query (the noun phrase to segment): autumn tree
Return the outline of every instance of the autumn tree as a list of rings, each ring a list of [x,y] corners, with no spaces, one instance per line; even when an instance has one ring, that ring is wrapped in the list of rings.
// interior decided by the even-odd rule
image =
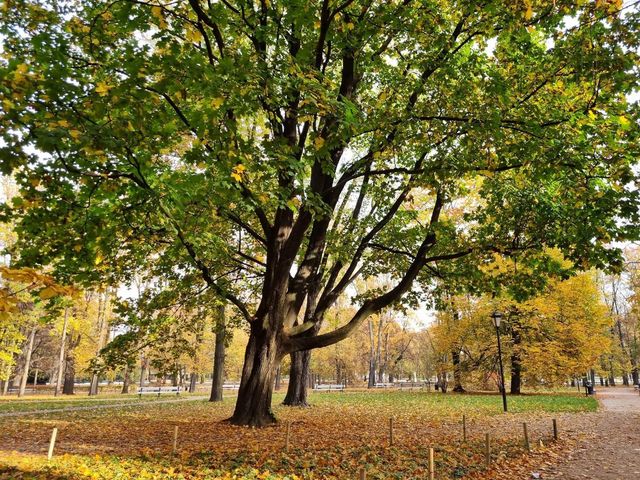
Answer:
[[[403,301],[410,305],[429,295],[428,283],[445,269],[480,275],[477,266],[495,252],[537,251],[521,260],[539,263],[544,246],[557,246],[579,266],[619,264],[619,252],[608,243],[631,235],[638,220],[636,191],[629,189],[638,148],[637,107],[624,99],[637,86],[638,12],[613,1],[589,2],[550,1],[510,2],[324,0],[318,3],[289,0],[268,1],[87,2],[22,0],[6,2],[0,25],[5,51],[0,67],[2,112],[0,157],[4,172],[15,171],[22,195],[5,209],[17,223],[19,261],[26,265],[50,265],[59,277],[81,283],[113,284],[127,281],[143,268],[157,277],[186,277],[228,301],[251,326],[233,424],[264,425],[275,421],[270,408],[274,374],[284,355],[333,344],[347,337],[370,315]],[[361,298],[352,317],[333,331],[317,333],[324,316],[357,278],[369,278],[383,272],[394,281],[387,290],[373,290]],[[442,216],[443,208],[462,195],[470,180],[478,182],[481,201],[456,222]]]

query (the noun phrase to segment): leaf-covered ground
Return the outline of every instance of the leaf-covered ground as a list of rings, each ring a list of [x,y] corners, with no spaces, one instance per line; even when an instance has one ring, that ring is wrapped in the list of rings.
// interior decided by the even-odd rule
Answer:
[[[67,412],[0,419],[0,478],[67,479],[120,479],[139,478],[194,479],[245,478],[284,479],[357,478],[361,467],[367,470],[367,478],[390,479],[425,478],[428,471],[428,448],[435,448],[437,478],[487,478],[520,468],[538,455],[559,454],[581,435],[581,426],[598,406],[594,399],[570,395],[527,395],[509,398],[510,414],[502,414],[500,397],[492,395],[458,395],[417,392],[359,392],[311,394],[312,408],[305,409],[281,407],[279,394],[274,397],[275,412],[280,421],[279,425],[262,429],[236,427],[224,422],[233,410],[233,398],[217,405],[202,401],[154,405],[149,402],[120,409]],[[46,454],[50,432],[55,425],[59,429],[56,457],[47,463]],[[522,424],[528,422],[530,438],[537,451],[525,457],[522,439]],[[492,467],[485,468],[484,445],[485,432],[492,436]],[[561,441],[553,444],[551,418],[558,418]],[[468,418],[468,442],[462,443],[462,414]],[[291,422],[291,441],[289,452],[285,451],[286,422]],[[389,420],[394,417],[394,445],[389,446]],[[172,455],[173,433],[178,425],[178,453]]]

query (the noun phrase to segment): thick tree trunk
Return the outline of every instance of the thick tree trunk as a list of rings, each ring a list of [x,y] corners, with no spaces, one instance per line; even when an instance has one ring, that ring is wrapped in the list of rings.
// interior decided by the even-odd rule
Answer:
[[[234,413],[230,420],[232,424],[259,427],[275,423],[276,421],[271,409],[272,391],[275,372],[283,355],[278,344],[277,334],[268,331],[258,324],[253,323],[246,350],[241,383]]]
[[[639,374],[637,366],[634,366],[631,372],[633,383],[634,385],[638,385],[639,383]]]
[[[36,331],[35,325],[31,330],[27,347],[21,380],[18,395],[21,398],[25,393],[30,367],[31,359],[33,348]]]
[[[224,314],[225,314],[224,305],[221,305],[218,310],[218,322],[216,326],[215,339],[214,362],[213,368],[212,383],[210,398],[210,402],[219,402],[223,400],[224,367],[225,355],[225,342],[226,328]]]
[[[311,351],[301,351],[290,354],[291,362],[288,389],[283,404],[289,406],[299,406],[308,407],[307,394],[307,388],[311,355]]]
[[[456,347],[451,351],[452,357],[453,370],[454,384],[453,392],[462,393],[466,392],[462,385],[460,359],[460,352]]]
[[[74,395],[75,369],[75,358],[72,350],[70,348],[66,353],[64,375],[64,381],[63,385],[62,394],[67,395]]]

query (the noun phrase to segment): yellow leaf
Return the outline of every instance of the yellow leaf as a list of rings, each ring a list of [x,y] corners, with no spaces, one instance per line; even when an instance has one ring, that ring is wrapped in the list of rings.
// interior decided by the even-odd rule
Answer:
[[[199,43],[203,40],[203,37],[200,31],[195,29],[189,29],[191,28],[187,29],[185,37],[186,37],[187,41]]]
[[[231,173],[231,177],[235,179],[237,182],[241,182],[242,180],[242,178],[240,174],[233,172]]]
[[[94,264],[97,265],[101,264],[103,260],[103,256],[99,253],[95,256]]]
[[[95,91],[101,96],[106,96],[113,87],[113,86],[109,85],[104,82],[99,82],[96,86]]]
[[[69,123],[67,120],[63,119],[64,120],[59,120],[57,123],[57,125],[64,128],[68,128],[70,124]]]
[[[324,146],[325,140],[324,138],[320,137],[316,137],[314,141],[314,145],[317,150],[319,150]]]
[[[39,295],[41,299],[46,300],[58,295],[58,293],[56,289],[52,287],[47,287],[40,292]]]
[[[236,172],[241,173],[245,171],[246,169],[246,168],[243,164],[239,164],[235,166],[234,169]]]
[[[215,109],[218,109],[224,102],[224,98],[220,97],[215,97],[217,98],[212,99],[211,104]]]
[[[70,130],[69,133],[72,138],[76,139],[80,137],[81,133],[79,130],[73,129],[74,130]]]

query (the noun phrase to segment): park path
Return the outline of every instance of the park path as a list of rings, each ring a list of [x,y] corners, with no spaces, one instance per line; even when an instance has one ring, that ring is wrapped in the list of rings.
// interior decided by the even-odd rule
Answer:
[[[106,399],[104,404],[96,405],[87,405],[35,410],[31,410],[0,413],[0,418],[25,416],[34,415],[44,415],[49,414],[88,410],[96,410],[114,408],[141,407],[142,406],[152,406],[160,404],[165,404],[186,402],[206,399],[208,396],[192,396],[184,398],[148,401],[130,401],[125,403],[121,402],[117,403],[108,403]],[[116,398],[114,401],[118,401]]]
[[[637,390],[626,387],[598,388],[596,396],[602,405],[602,411],[593,416],[590,435],[576,445],[575,449],[566,456],[560,463],[540,469],[542,479],[553,480],[582,480],[586,479],[603,480],[620,480],[640,478],[640,396]]]

